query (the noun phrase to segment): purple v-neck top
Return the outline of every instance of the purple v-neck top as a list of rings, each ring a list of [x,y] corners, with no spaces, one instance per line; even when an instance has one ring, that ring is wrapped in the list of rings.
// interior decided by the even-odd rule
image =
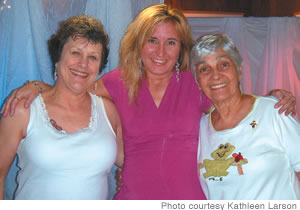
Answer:
[[[123,82],[120,78],[120,68],[103,76],[103,81],[106,88],[113,99],[119,112],[122,123],[125,152],[125,160],[122,175],[123,185],[118,193],[114,198],[119,199],[160,199],[160,200],[206,199],[200,185],[197,174],[197,153],[200,119],[203,111],[209,107],[210,102],[196,84],[191,72],[181,72],[178,83],[174,73],[169,83],[159,107],[157,109],[144,78],[137,98],[137,102],[129,103],[127,90]]]

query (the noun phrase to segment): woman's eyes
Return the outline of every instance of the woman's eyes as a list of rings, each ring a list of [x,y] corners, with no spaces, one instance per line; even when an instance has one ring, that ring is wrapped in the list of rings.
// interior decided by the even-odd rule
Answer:
[[[159,43],[157,39],[153,38],[152,38],[148,40],[148,42],[154,44],[158,44]],[[176,45],[176,41],[172,40],[168,40],[166,43],[168,44],[166,45],[171,45],[172,46]]]
[[[227,62],[223,62],[222,61],[221,66],[224,68],[229,66],[229,63]]]
[[[208,71],[208,68],[204,67],[205,68],[200,68],[200,70],[199,71],[203,73]]]
[[[198,66],[197,68],[200,73],[208,73],[214,70],[221,71],[228,70],[226,69],[230,68],[231,64],[229,61],[221,61],[216,64],[216,66],[207,65],[203,64],[199,65]]]
[[[99,58],[97,56],[91,55],[87,57],[90,57],[88,58],[92,60],[96,60]],[[77,55],[75,56],[82,54],[78,51],[72,51],[71,54],[73,55]]]
[[[72,51],[72,54],[75,55],[79,55],[81,53],[77,51]]]
[[[176,42],[174,41],[168,41],[168,44],[171,45],[176,45]]]
[[[95,56],[89,56],[89,58],[93,60],[97,60],[97,57]]]
[[[148,42],[153,43],[153,44],[157,43],[156,39],[149,39]]]

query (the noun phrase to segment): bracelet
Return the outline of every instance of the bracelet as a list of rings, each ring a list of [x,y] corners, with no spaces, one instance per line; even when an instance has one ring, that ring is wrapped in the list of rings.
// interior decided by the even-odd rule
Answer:
[[[34,84],[38,89],[39,93],[42,93],[42,88],[40,84],[38,83],[37,82],[37,81],[32,82],[34,83]]]
[[[31,83],[33,83],[38,89],[39,93],[42,93],[42,87],[41,86],[37,81],[33,81],[27,80],[27,83],[26,81],[25,85]]]

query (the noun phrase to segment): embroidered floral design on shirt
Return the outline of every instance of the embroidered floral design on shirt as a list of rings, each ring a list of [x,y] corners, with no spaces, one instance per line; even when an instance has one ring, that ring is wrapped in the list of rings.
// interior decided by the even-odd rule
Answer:
[[[212,156],[213,160],[208,159],[204,159],[202,163],[198,163],[198,172],[200,173],[200,168],[205,168],[206,172],[202,174],[204,178],[206,178],[210,177],[209,180],[218,181],[224,180],[216,177],[221,177],[226,176],[230,173],[226,170],[231,166],[237,166],[238,172],[239,175],[243,175],[244,173],[241,165],[248,163],[248,160],[243,157],[240,152],[238,153],[232,153],[234,151],[235,147],[229,143],[224,144],[226,145],[220,144],[216,150],[211,153],[211,158]],[[230,156],[231,153],[232,157],[228,157]]]
[[[238,155],[237,153],[232,154],[232,155],[234,158],[234,163],[233,161],[232,166],[237,166],[239,176],[240,175],[244,175],[243,168],[242,170],[242,165],[248,163],[248,160],[243,157],[239,151]]]

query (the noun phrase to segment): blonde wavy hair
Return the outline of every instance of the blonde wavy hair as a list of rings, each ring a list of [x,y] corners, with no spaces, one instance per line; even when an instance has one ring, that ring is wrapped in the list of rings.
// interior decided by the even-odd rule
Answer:
[[[142,48],[151,36],[157,24],[171,22],[175,24],[176,30],[181,42],[181,48],[179,56],[180,69],[183,71],[187,71],[189,66],[189,59],[190,51],[194,43],[189,23],[181,11],[164,4],[159,4],[148,7],[141,11],[131,24],[128,27],[121,41],[120,48],[120,67],[122,68],[121,77],[125,84],[128,90],[129,101],[132,102],[136,100],[141,84],[142,79],[141,62],[140,57]]]

